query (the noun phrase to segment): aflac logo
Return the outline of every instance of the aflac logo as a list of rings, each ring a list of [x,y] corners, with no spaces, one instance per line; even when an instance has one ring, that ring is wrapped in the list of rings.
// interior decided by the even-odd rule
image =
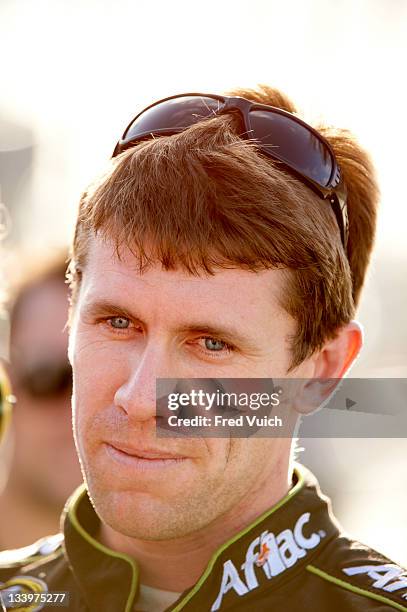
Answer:
[[[313,533],[308,537],[304,537],[303,526],[310,521],[310,513],[304,513],[298,519],[293,530],[286,529],[280,532],[277,536],[266,531],[252,541],[248,548],[245,561],[240,568],[244,571],[244,581],[240,576],[238,571],[231,560],[225,562],[220,592],[212,607],[211,612],[219,610],[222,602],[223,596],[232,589],[241,597],[259,586],[255,568],[260,566],[268,579],[278,575],[296,564],[298,560],[306,556],[308,550],[314,549],[320,542],[325,532]]]
[[[375,588],[391,593],[403,589],[407,589],[407,572],[397,565],[388,563],[389,564],[377,565],[369,565],[349,567],[343,569],[343,572],[349,576],[365,574],[373,581],[372,586]],[[407,599],[407,592],[401,595],[402,598]]]

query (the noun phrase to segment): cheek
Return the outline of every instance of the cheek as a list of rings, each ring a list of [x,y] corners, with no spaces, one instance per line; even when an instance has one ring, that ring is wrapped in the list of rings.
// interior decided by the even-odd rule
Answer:
[[[85,406],[87,411],[97,410],[99,405],[112,402],[116,391],[125,380],[127,369],[126,365],[127,359],[114,343],[97,340],[93,340],[88,336],[78,336],[77,341],[73,344],[72,357],[73,378],[74,382],[73,393],[77,411],[83,411]]]
[[[201,438],[202,444],[206,447],[205,451],[202,455],[205,470],[210,470],[213,474],[217,472],[222,473],[229,468],[230,447],[233,442],[229,439],[217,438],[209,438]]]
[[[87,441],[90,437],[95,419],[99,413],[108,401],[108,395],[105,388],[106,384],[106,378],[99,375],[96,363],[92,368],[88,360],[75,359],[73,366],[73,382],[72,413],[74,434],[78,450],[83,457],[84,444],[88,445]]]
[[[88,452],[92,452],[93,445],[97,446],[98,438],[103,436],[106,429],[111,427],[112,423],[118,415],[114,402],[116,392],[126,380],[127,370],[127,361],[124,355],[119,355],[114,351],[109,350],[111,344],[95,342],[82,346],[76,344],[72,362],[73,370],[73,397],[72,404],[74,433],[77,447],[82,457]]]
[[[232,438],[228,439],[222,438],[206,438],[204,441],[207,447],[207,458],[205,462],[205,471],[211,474],[212,478],[219,479],[223,483],[222,488],[229,490],[237,486],[247,486],[247,483],[253,480],[264,471],[264,467],[267,455],[266,449],[269,445],[269,441],[237,438]]]
[[[273,446],[271,439],[252,438],[232,439],[230,443],[230,451],[228,455],[228,468],[235,476],[239,476],[241,480],[245,480],[255,482],[258,477],[262,477],[265,472],[266,466],[271,463],[270,458],[271,446]]]

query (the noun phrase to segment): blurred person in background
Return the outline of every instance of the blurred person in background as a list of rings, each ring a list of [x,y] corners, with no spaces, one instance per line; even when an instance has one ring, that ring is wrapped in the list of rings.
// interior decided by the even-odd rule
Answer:
[[[74,447],[71,424],[70,404],[72,381],[71,370],[67,357],[67,333],[65,329],[68,307],[68,291],[65,283],[66,253],[43,260],[33,266],[26,262],[24,276],[15,288],[11,288],[10,313],[10,364],[9,373],[16,402],[11,430],[8,477],[4,490],[0,494],[0,549],[8,549],[25,545],[48,533],[57,532],[60,514],[67,497],[81,480],[79,466]]]

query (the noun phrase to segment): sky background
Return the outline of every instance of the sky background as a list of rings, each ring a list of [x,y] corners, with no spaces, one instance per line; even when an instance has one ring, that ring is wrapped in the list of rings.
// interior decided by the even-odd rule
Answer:
[[[376,247],[358,318],[366,329],[365,349],[353,372],[353,376],[400,377],[407,376],[407,272],[407,200],[404,186],[407,94],[405,71],[406,62],[407,2],[403,0],[308,0],[285,2],[270,0],[221,0],[217,3],[111,0],[0,0],[0,182],[2,199],[11,210],[13,225],[10,241],[29,250],[55,248],[70,240],[80,192],[100,170],[130,119],[144,106],[158,98],[185,91],[223,91],[236,86],[255,86],[260,81],[280,88],[289,94],[308,120],[323,119],[338,126],[351,129],[372,155],[377,168],[382,193]],[[406,564],[407,535],[401,512],[406,506],[406,442],[401,440],[397,443],[382,441],[347,442],[304,443],[309,463],[317,465],[323,451],[327,486],[332,480],[347,527]],[[16,265],[11,249],[2,255]],[[391,526],[384,530],[384,517],[390,518]]]

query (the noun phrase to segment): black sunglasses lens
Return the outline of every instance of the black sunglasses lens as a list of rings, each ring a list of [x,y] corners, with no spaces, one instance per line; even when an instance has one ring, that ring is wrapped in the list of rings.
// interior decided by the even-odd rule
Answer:
[[[180,96],[160,103],[142,112],[133,122],[124,134],[123,139],[126,143],[140,139],[147,136],[152,133],[169,133],[172,131],[177,132],[213,115],[218,110],[222,103],[218,100],[213,98],[200,96]]]
[[[333,169],[333,160],[329,150],[319,138],[299,123],[278,113],[259,109],[250,110],[250,123],[252,131],[249,135],[259,142],[264,150],[269,151],[271,155],[284,162],[302,174],[310,178],[324,188],[328,185]]]
[[[70,365],[51,366],[44,365],[39,367],[22,377],[21,384],[22,388],[34,398],[40,399],[64,394],[70,392],[72,385],[72,373]]]

